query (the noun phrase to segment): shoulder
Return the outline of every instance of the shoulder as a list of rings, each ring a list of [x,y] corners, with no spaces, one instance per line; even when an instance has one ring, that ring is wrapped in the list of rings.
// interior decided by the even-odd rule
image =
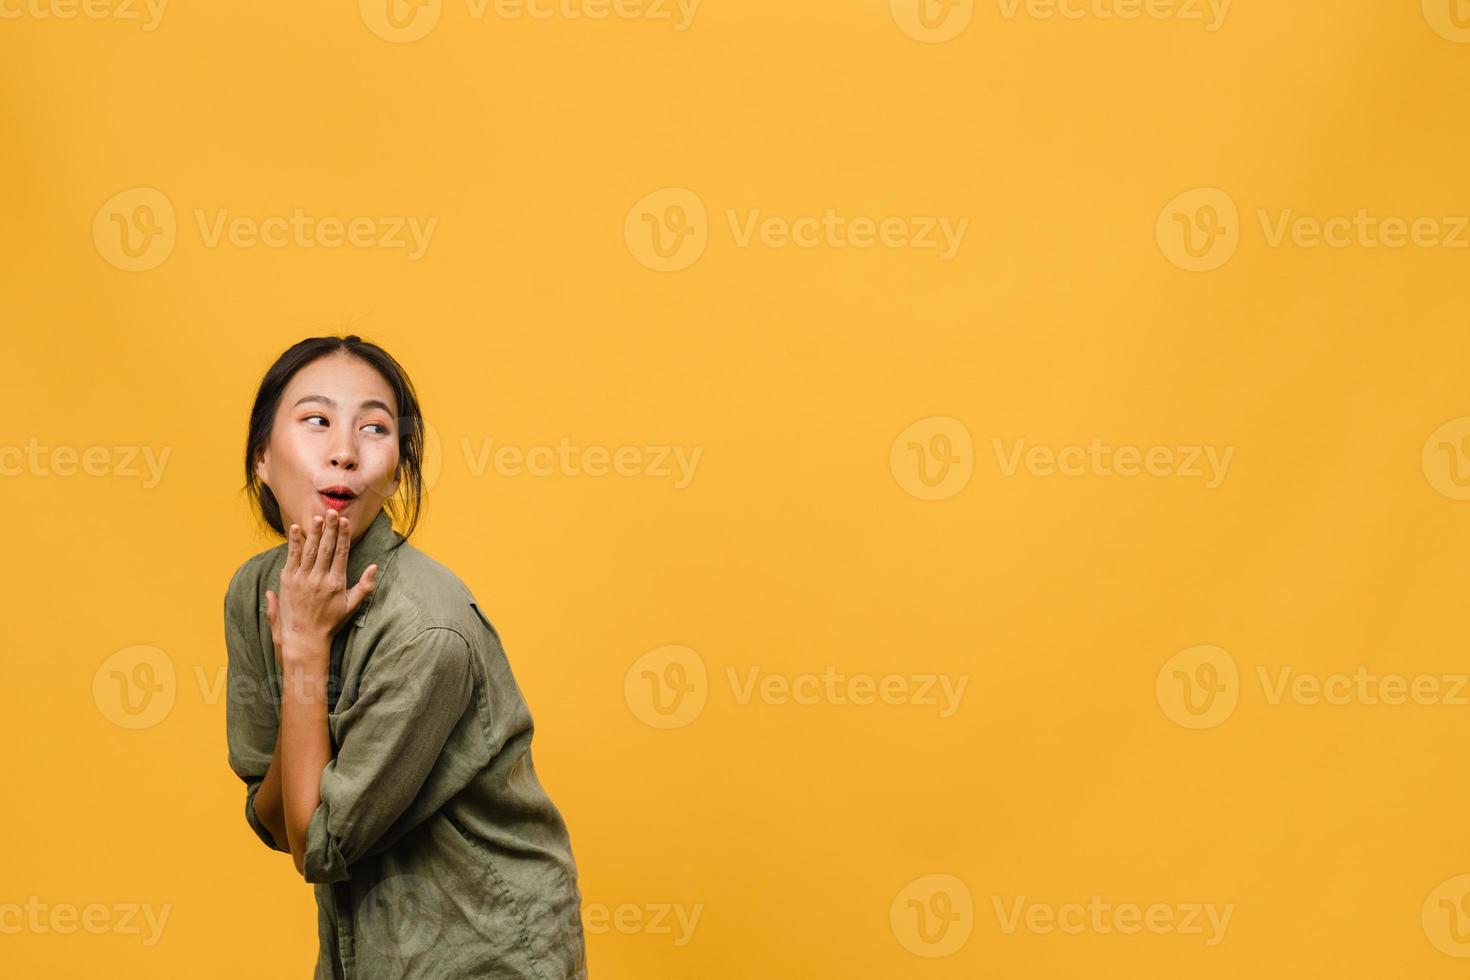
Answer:
[[[260,552],[245,560],[234,572],[229,580],[224,599],[226,611],[231,615],[248,622],[250,611],[256,609],[263,600],[264,592],[262,585],[269,569],[283,557],[287,546],[283,543]]]
[[[475,599],[469,588],[453,570],[406,540],[396,547],[389,571],[380,586],[379,604],[388,618],[394,620],[403,633],[416,634],[437,628],[457,632],[468,642],[481,622],[474,611]]]

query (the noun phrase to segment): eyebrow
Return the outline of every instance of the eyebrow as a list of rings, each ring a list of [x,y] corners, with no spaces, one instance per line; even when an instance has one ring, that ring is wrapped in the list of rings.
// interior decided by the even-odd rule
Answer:
[[[293,408],[309,401],[321,402],[333,408],[338,408],[337,403],[332,399],[323,395],[312,394],[301,397],[295,404]],[[363,409],[377,408],[392,416],[392,408],[382,401],[377,399],[367,399],[360,404]]]

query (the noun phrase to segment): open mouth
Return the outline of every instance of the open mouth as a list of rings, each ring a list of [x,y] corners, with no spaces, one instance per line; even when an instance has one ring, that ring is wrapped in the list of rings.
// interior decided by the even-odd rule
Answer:
[[[355,499],[355,494],[348,488],[337,486],[318,491],[324,505],[330,508],[339,510],[344,508]]]

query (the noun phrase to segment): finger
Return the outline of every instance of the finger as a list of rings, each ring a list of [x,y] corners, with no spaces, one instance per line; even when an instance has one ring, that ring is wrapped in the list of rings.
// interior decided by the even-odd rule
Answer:
[[[347,597],[347,607],[349,615],[369,595],[375,591],[377,586],[377,577],[378,565],[372,564],[364,572],[358,583],[349,590]]]
[[[329,574],[333,581],[345,582],[351,538],[349,518],[342,514],[338,519],[337,542],[331,565]]]
[[[277,602],[275,594],[272,590],[267,590],[266,594],[267,606],[267,614],[270,624],[274,627],[276,623],[277,609]]]
[[[289,571],[293,571],[299,566],[302,547],[302,533],[300,527],[293,523],[288,530],[288,549],[285,568]]]
[[[313,518],[311,528],[307,533],[302,552],[300,568],[305,571],[311,570],[314,566],[320,539],[322,517],[319,515]]]
[[[338,533],[338,512],[334,509],[329,509],[324,519],[315,569],[318,573],[324,574],[329,571],[335,555]]]

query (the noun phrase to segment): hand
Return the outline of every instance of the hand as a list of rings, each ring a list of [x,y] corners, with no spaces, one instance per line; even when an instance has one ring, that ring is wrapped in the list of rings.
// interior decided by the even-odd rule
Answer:
[[[287,558],[280,577],[280,596],[267,590],[267,610],[278,660],[282,657],[283,642],[295,638],[313,641],[329,640],[366,597],[375,591],[378,565],[370,565],[357,583],[349,589],[345,580],[351,536],[349,519],[329,509],[326,515],[314,518],[311,533],[304,533],[295,523],[289,527]]]

